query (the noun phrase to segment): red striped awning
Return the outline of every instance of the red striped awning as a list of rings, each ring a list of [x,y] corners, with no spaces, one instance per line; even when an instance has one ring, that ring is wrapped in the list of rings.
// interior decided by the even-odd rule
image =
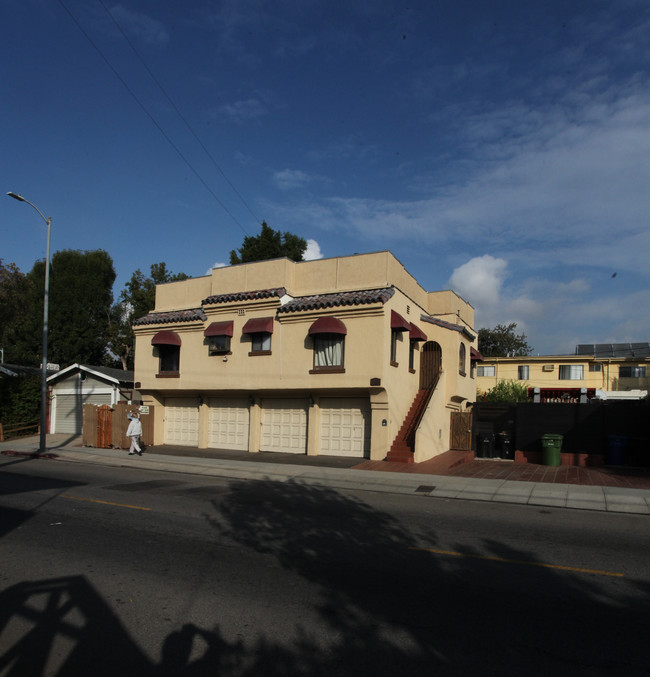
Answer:
[[[226,336],[233,337],[233,321],[226,321],[224,322],[214,322],[209,325],[204,331],[204,337],[221,336]]]
[[[322,334],[334,334],[347,335],[347,329],[344,323],[340,320],[334,317],[321,317],[314,322],[310,327],[308,331],[309,335]]]
[[[153,345],[170,345],[181,346],[181,340],[177,333],[169,330],[164,330],[159,332],[152,338],[151,343]]]
[[[410,327],[409,332],[410,336],[409,337],[411,341],[427,341],[427,337],[422,330],[413,323],[410,323]]]
[[[250,318],[245,324],[242,331],[245,334],[268,333],[273,334],[273,317],[266,317],[262,318]]]
[[[409,322],[405,320],[402,316],[395,311],[391,309],[391,329],[397,331],[409,331],[411,326]]]

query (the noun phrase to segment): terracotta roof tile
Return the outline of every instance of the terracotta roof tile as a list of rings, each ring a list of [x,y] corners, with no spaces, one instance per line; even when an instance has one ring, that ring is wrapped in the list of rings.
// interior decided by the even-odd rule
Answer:
[[[422,321],[465,334],[468,339],[472,341],[476,338],[464,325],[455,324],[430,316],[425,315],[421,315],[421,321]]]
[[[236,301],[242,301],[269,298],[275,296],[280,298],[286,294],[285,288],[273,288],[264,290],[248,291],[213,295],[201,301],[201,305],[224,303]]]
[[[155,312],[150,313],[143,317],[137,319],[133,321],[132,325],[159,324],[169,324],[183,322],[198,321],[196,320],[205,321],[207,318],[201,307],[197,309],[181,310],[155,313]]]
[[[294,299],[278,309],[278,313],[286,313],[332,307],[358,305],[378,303],[385,303],[393,296],[395,292],[393,288],[382,288],[378,289],[351,291],[300,297]]]

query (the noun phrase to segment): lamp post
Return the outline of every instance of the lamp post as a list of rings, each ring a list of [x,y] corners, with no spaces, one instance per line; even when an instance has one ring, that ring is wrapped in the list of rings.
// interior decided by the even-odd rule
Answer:
[[[7,195],[21,202],[25,202],[38,212],[47,225],[47,237],[45,270],[43,320],[42,349],[41,382],[41,400],[40,423],[40,432],[39,453],[46,453],[47,398],[47,359],[48,337],[48,311],[49,289],[50,257],[50,241],[51,221],[51,217],[45,217],[38,207],[31,202],[20,195],[13,192],[9,191]]]

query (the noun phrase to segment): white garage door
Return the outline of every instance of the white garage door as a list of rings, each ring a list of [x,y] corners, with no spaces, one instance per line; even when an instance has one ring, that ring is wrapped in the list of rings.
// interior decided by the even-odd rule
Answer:
[[[208,431],[208,447],[213,448],[248,451],[249,437],[249,409],[247,399],[238,399],[213,398],[208,400],[209,408]]]
[[[342,456],[365,457],[369,456],[370,440],[370,423],[371,419],[369,402],[362,398],[323,398],[320,402],[320,413],[321,425],[320,429],[321,445],[320,454],[325,455],[337,455]]]
[[[198,410],[198,401],[194,398],[171,398],[166,400],[165,405],[164,440],[164,444],[190,446],[198,446],[199,415]]]
[[[54,405],[54,419],[53,432],[57,433],[78,434],[82,434],[83,411],[82,404],[92,404],[99,405],[106,404],[111,405],[111,394],[91,393],[81,395],[77,394],[56,394]]]
[[[302,400],[278,400],[262,400],[262,414],[261,451],[270,451],[305,454],[307,449],[307,402]]]

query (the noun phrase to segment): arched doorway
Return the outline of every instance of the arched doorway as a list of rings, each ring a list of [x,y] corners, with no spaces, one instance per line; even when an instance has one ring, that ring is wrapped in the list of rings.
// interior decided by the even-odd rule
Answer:
[[[420,361],[420,390],[426,390],[433,386],[440,373],[442,364],[442,351],[440,345],[436,342],[425,342],[421,350]]]

